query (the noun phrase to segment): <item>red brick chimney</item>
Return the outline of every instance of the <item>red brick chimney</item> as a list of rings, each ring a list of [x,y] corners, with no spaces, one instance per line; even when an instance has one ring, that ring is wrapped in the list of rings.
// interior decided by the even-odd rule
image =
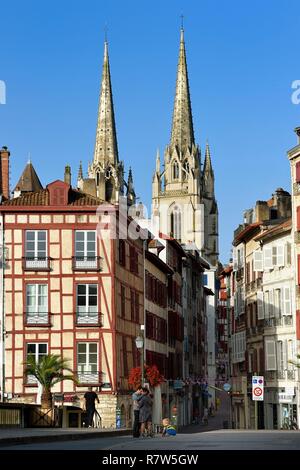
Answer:
[[[9,199],[10,195],[9,186],[9,159],[10,153],[7,148],[8,147],[3,146],[0,150],[0,166],[1,164],[0,171],[0,191],[5,199]]]

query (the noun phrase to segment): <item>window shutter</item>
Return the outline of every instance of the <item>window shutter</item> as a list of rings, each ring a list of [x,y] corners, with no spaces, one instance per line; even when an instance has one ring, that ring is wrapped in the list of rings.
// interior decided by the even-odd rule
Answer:
[[[290,266],[291,264],[291,243],[289,242],[288,241],[285,245],[285,264],[286,266]]]
[[[124,335],[122,339],[123,343],[123,353],[124,373],[124,377],[127,378],[128,376],[128,365],[127,348],[127,343],[126,338]]]
[[[264,350],[265,349],[261,348],[259,350],[259,368],[258,372],[261,374],[265,373],[264,372]]]
[[[130,301],[131,299],[131,321],[134,321],[135,319],[135,293],[133,289],[131,289],[130,292],[131,296]]]
[[[297,231],[299,231],[300,229],[300,206],[297,206]]]
[[[273,314],[275,313],[274,310],[274,290],[270,290],[269,293],[269,316],[270,318],[274,318],[275,315]]]
[[[267,340],[266,343],[266,370],[276,370],[276,356],[275,341],[273,340]]]
[[[284,266],[284,245],[282,244],[278,245],[277,246],[277,266]]]
[[[233,269],[235,272],[238,268],[237,263],[237,251],[236,247],[233,247]]]
[[[291,296],[290,287],[284,287],[284,315],[291,315]]]
[[[260,250],[256,250],[254,253],[254,269],[252,269],[256,272],[260,272],[263,271],[263,252]]]
[[[296,315],[296,334],[297,340],[300,340],[300,310],[297,310]]]
[[[264,247],[263,251],[264,257],[264,269],[269,270],[273,268],[272,259],[272,248],[268,247]]]
[[[258,320],[264,319],[264,295],[262,291],[258,291],[257,294],[257,316]]]
[[[139,293],[137,292],[135,292],[135,320],[138,324],[139,322],[139,313],[140,309],[139,302]]]
[[[300,285],[300,257],[299,253],[297,258],[298,262],[298,285]]]
[[[296,182],[299,183],[300,181],[300,162],[297,162],[296,165]]]
[[[282,355],[283,369],[286,369],[287,367],[287,340],[283,340],[282,343]]]

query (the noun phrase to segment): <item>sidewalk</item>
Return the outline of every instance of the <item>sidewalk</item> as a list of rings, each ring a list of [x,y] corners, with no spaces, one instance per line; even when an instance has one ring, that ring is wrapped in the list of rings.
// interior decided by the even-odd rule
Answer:
[[[130,435],[133,431],[130,429],[113,429],[75,428],[14,428],[0,428],[0,447],[5,445],[26,444],[37,442],[44,442],[73,440],[94,438],[99,437],[106,437],[118,435]]]

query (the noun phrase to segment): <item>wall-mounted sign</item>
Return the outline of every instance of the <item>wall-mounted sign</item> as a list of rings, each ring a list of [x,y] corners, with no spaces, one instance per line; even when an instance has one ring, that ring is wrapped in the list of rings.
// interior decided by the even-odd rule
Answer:
[[[252,379],[252,400],[257,401],[263,401],[264,399],[264,377],[262,376],[253,376]]]

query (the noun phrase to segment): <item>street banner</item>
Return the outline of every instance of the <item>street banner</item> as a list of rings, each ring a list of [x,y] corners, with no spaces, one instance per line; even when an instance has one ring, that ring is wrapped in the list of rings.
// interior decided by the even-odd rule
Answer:
[[[263,401],[264,399],[264,377],[262,376],[252,376],[252,400],[257,401]]]

